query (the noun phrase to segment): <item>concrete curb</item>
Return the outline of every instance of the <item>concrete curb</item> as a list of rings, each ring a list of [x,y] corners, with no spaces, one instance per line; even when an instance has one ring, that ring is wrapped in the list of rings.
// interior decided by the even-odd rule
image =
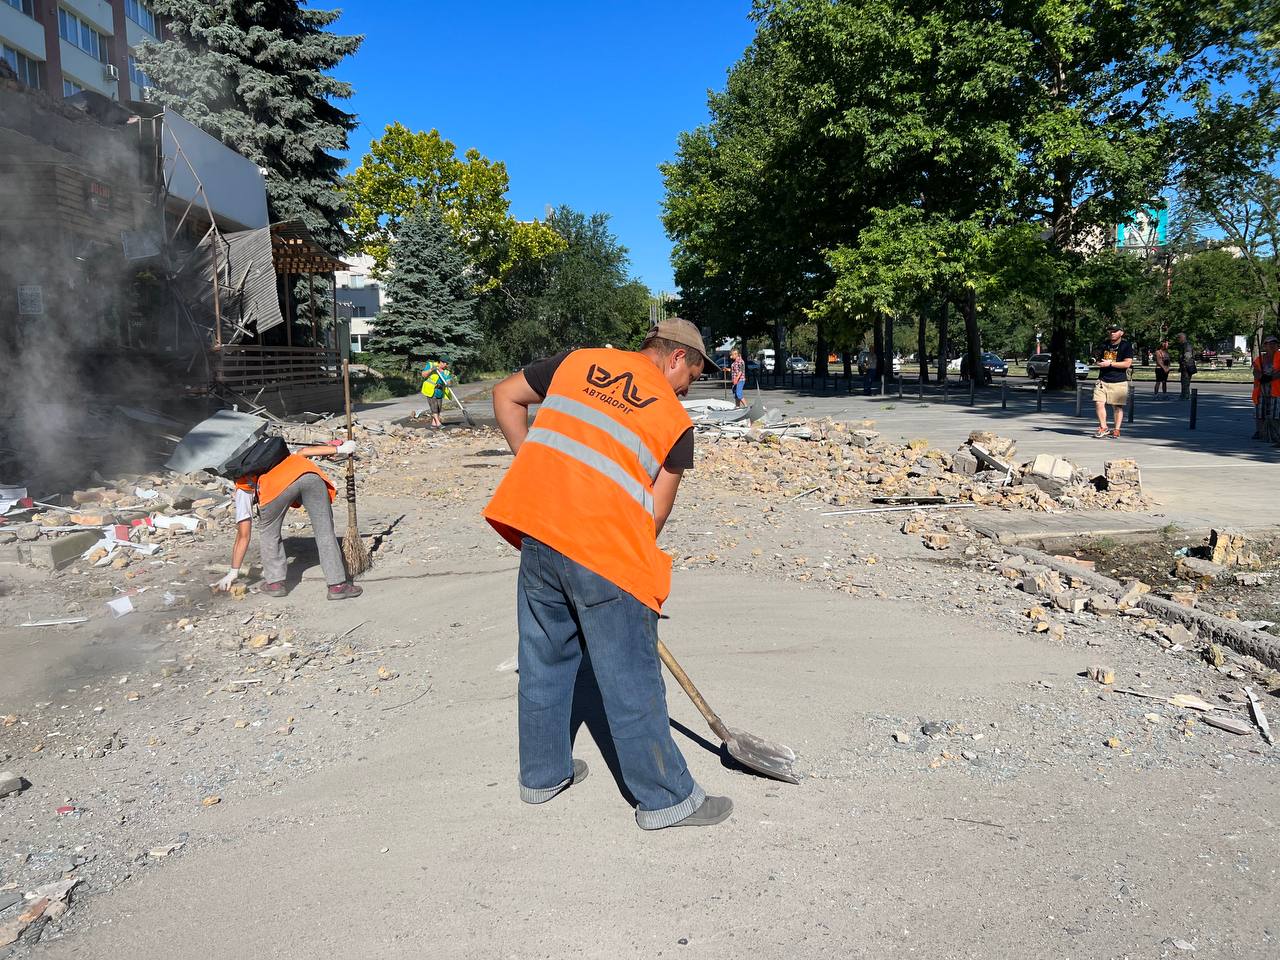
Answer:
[[[1251,656],[1273,669],[1280,670],[1280,643],[1266,634],[1248,629],[1236,622],[1205,612],[1187,608],[1162,598],[1145,594],[1137,599],[1137,605],[1164,621],[1189,627],[1197,627],[1201,638],[1230,648],[1238,653]],[[1074,577],[1117,600],[1124,596],[1126,589],[1120,582],[1087,569],[1080,565],[1059,559],[1033,548],[1002,544],[1001,549],[1068,576]]]

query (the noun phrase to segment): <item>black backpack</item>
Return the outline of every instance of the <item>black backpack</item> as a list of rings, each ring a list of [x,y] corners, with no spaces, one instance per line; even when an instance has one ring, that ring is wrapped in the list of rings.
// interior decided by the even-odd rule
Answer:
[[[255,476],[265,473],[281,463],[290,455],[289,448],[282,438],[274,436],[263,436],[256,439],[250,447],[227,462],[222,472],[223,476],[235,480],[248,476]]]

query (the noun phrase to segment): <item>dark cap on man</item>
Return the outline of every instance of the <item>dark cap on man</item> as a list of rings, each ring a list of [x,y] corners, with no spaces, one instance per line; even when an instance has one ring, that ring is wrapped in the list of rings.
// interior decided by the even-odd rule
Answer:
[[[650,328],[641,347],[643,350],[656,337],[688,348],[701,356],[705,365],[713,366],[714,362],[706,350],[700,331],[694,324],[681,318],[666,318]]]
[[[1106,331],[1107,333],[1122,332],[1123,334],[1123,327],[1115,324],[1107,326]]]

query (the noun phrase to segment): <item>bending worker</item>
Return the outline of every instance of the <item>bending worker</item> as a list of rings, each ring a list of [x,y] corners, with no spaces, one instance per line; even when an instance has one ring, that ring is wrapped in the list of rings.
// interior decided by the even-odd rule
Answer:
[[[715,824],[729,818],[732,801],[707,795],[693,779],[671,735],[657,647],[657,621],[670,587],[671,560],[655,543],[672,509],[683,471],[693,465],[693,424],[679,401],[710,359],[695,325],[673,317],[653,327],[639,352],[602,349],[573,350],[538,362],[502,381],[494,390],[494,416],[516,457],[483,515],[521,553],[517,595],[519,640],[519,793],[525,803],[544,803],[587,775],[586,763],[571,756],[571,714],[575,681],[580,665],[593,668],[624,782],[636,802],[635,820],[642,829]],[[527,408],[542,404],[530,430]]]
[[[328,589],[328,600],[339,600],[361,596],[362,589],[349,581],[335,534],[332,507],[336,491],[329,477],[307,458],[345,456],[354,452],[355,444],[348,440],[337,446],[327,445],[306,447],[290,455],[266,472],[236,479],[235,512],[237,527],[229,572],[213,586],[225,592],[238,579],[250,541],[255,511],[260,529],[260,552],[265,582],[260,591],[270,596],[281,597],[289,593],[286,584],[287,559],[282,538],[282,527],[288,508],[302,506],[308,515]]]

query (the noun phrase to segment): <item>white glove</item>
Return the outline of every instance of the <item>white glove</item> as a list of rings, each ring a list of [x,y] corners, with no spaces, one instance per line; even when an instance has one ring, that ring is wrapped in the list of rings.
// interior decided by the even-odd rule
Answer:
[[[240,568],[231,567],[225,576],[213,585],[214,589],[223,592],[229,591],[233,583],[240,576]]]
[[[354,454],[357,446],[353,440],[345,440],[335,448],[335,455],[345,456]]]

